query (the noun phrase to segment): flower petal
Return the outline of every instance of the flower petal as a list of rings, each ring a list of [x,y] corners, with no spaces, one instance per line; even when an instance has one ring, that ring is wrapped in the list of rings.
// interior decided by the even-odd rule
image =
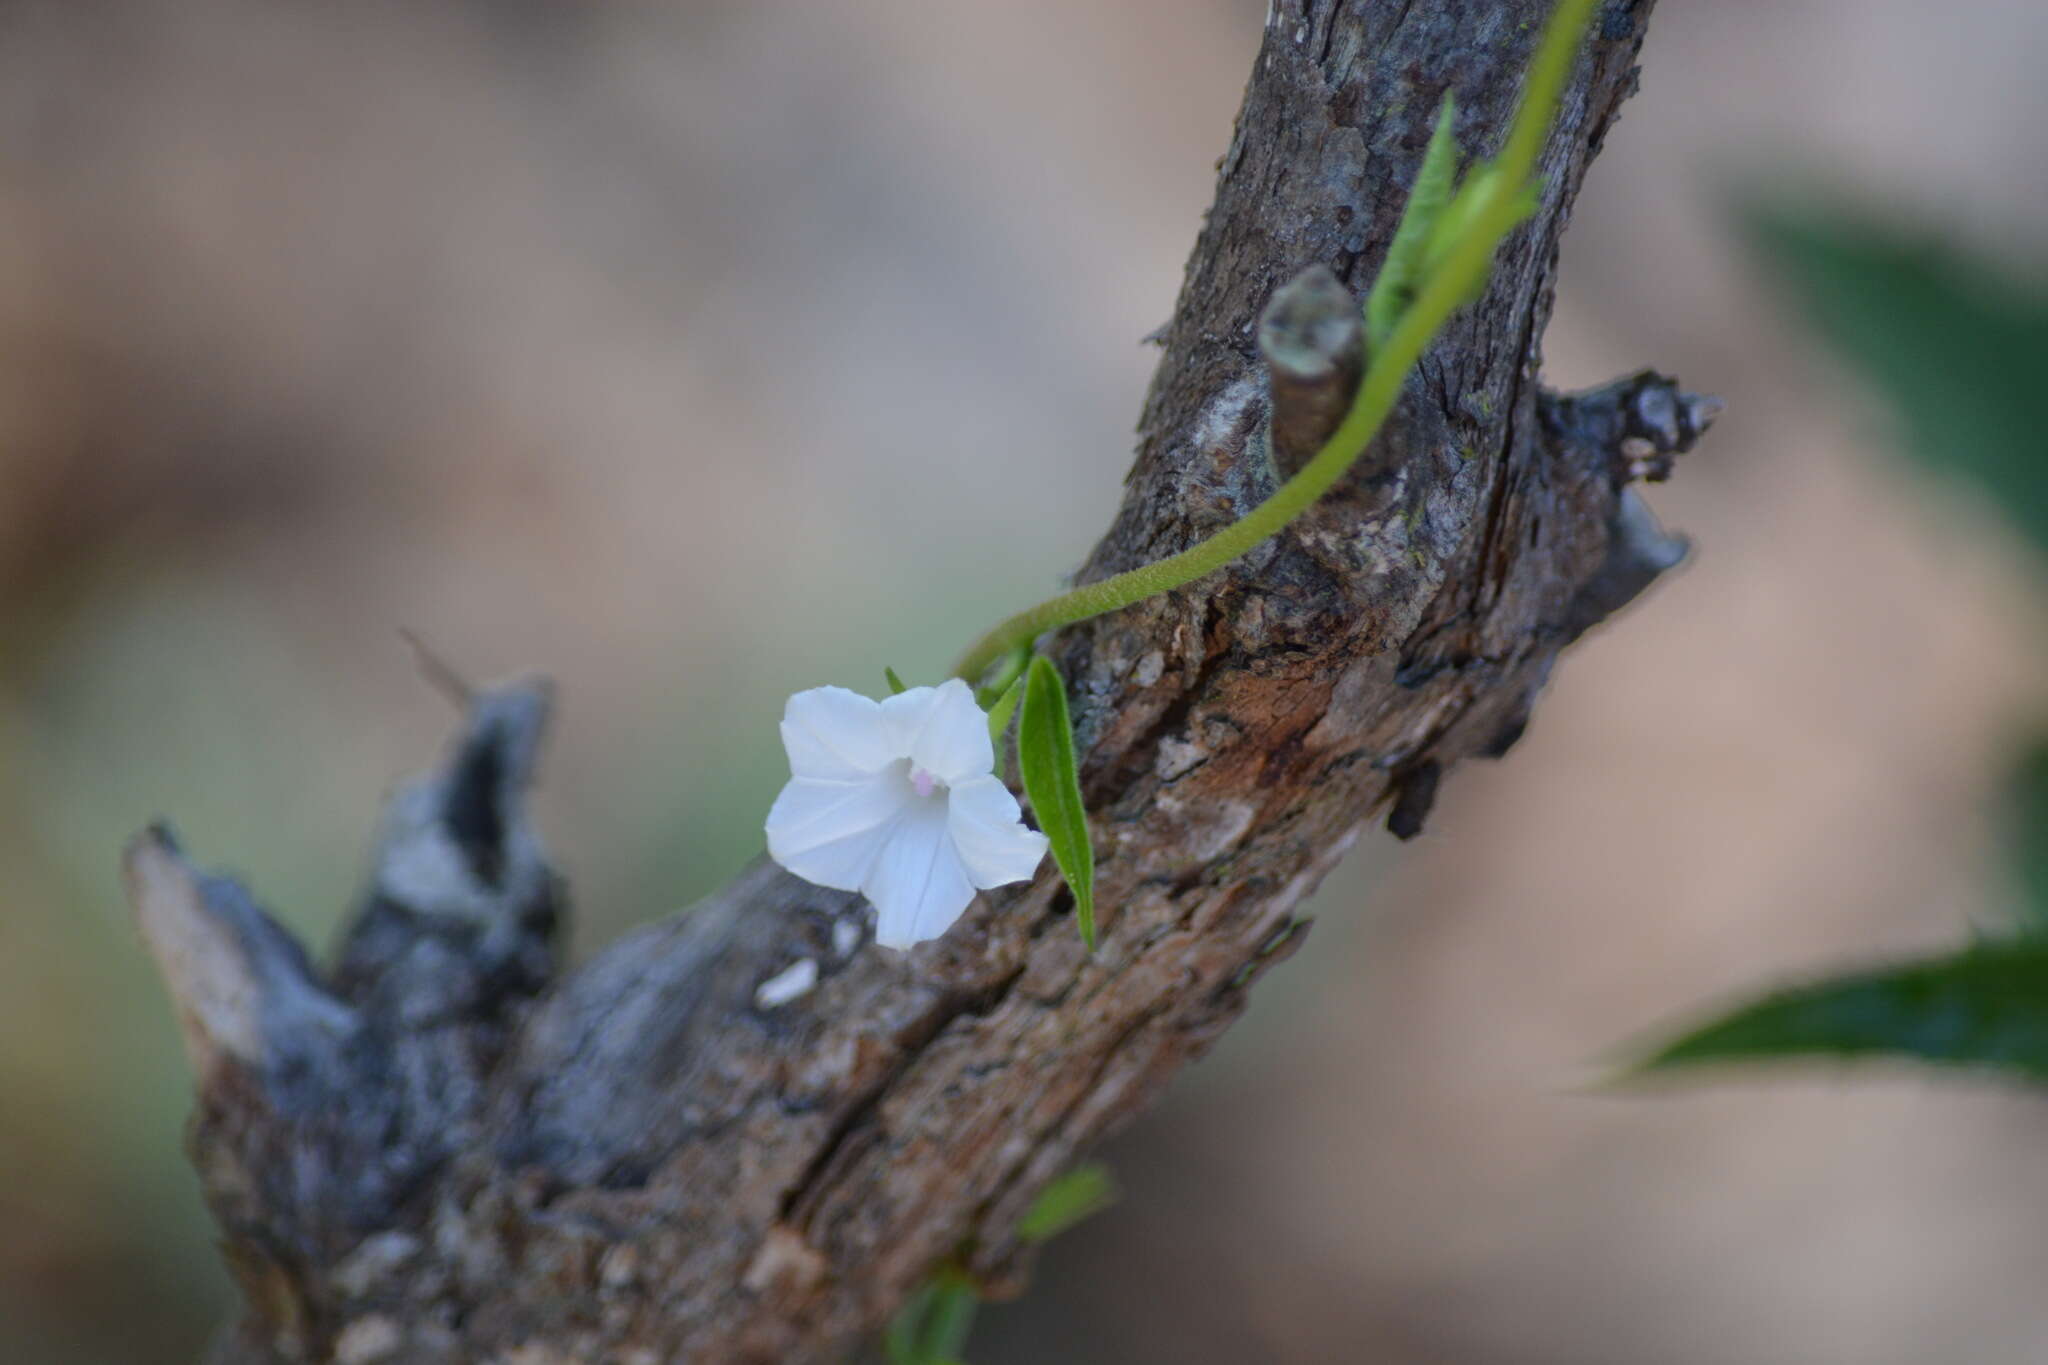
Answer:
[[[899,758],[907,758],[932,706],[938,690],[930,686],[917,686],[883,699],[877,705],[887,743],[893,755]]]
[[[794,777],[844,781],[868,776],[907,754],[908,748],[893,745],[891,728],[883,719],[880,703],[847,689],[829,686],[796,693],[789,698],[780,729]]]
[[[998,778],[987,774],[953,786],[949,793],[948,827],[950,836],[974,886],[987,889],[1033,877],[1048,847],[1048,837],[1023,825],[1019,803]]]
[[[892,828],[887,840],[861,888],[877,911],[876,941],[885,947],[906,948],[944,933],[972,900],[975,891],[950,836],[942,803],[931,802],[912,810]]]
[[[845,890],[859,890],[888,838],[891,824],[904,814],[909,788],[894,773],[888,772],[847,782],[795,776],[782,789],[770,811],[765,828],[770,855],[786,869],[818,885]]]
[[[935,688],[914,688],[881,703],[887,724],[892,728],[898,755],[907,753],[913,764],[951,786],[988,774],[994,765],[994,752],[986,713],[975,703],[973,690],[957,677]]]

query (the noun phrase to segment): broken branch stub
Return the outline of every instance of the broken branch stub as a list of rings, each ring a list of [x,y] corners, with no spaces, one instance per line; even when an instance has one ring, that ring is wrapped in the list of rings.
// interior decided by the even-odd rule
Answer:
[[[202,1083],[227,1064],[273,1073],[288,1072],[293,1057],[309,1049],[325,1049],[355,1033],[360,1021],[355,1011],[324,989],[302,947],[231,878],[203,874],[186,861],[169,826],[158,823],[131,840],[124,855],[124,882],[140,929],[171,995],[188,1057]]]
[[[303,948],[230,877],[199,872],[182,854],[166,826],[154,826],[131,843],[125,860],[130,901],[179,1017],[201,1095],[193,1142],[217,1216],[233,1232],[303,1259],[331,1256],[363,1231],[388,1225],[406,1201],[464,1139],[479,1110],[485,1082],[520,1011],[550,975],[561,894],[522,808],[548,711],[546,684],[526,682],[479,693],[464,730],[441,768],[398,791],[387,811],[372,880],[331,975],[323,977]]]
[[[1355,395],[1363,372],[1365,355],[1363,318],[1358,303],[1329,267],[1317,264],[1302,271],[1277,290],[1261,315],[1257,341],[1267,366],[1270,409],[1269,438],[1273,463],[1281,478],[1290,477],[1310,460],[1340,425]]]

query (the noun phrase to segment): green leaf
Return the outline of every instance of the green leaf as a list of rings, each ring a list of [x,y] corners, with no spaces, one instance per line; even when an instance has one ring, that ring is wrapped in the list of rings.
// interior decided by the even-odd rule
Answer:
[[[971,1285],[962,1277],[946,1275],[938,1286],[922,1340],[928,1356],[937,1365],[957,1359],[969,1336],[978,1306],[978,1299]]]
[[[1458,147],[1454,136],[1455,100],[1447,94],[1388,252],[1364,307],[1367,338],[1375,349],[1383,345],[1418,292],[1425,277],[1425,251],[1454,190]]]
[[[1113,1203],[1119,1194],[1108,1167],[1100,1163],[1089,1163],[1074,1168],[1054,1180],[1043,1189],[1017,1224],[1016,1235],[1025,1243],[1042,1243],[1062,1233]]]
[[[1018,732],[1018,757],[1022,780],[1041,830],[1047,835],[1053,855],[1074,896],[1077,920],[1084,943],[1093,951],[1096,939],[1092,895],[1094,861],[1078,778],[1076,754],[1063,680],[1050,658],[1035,656],[1027,669]]]
[[[991,709],[1024,673],[1031,656],[1029,645],[1020,645],[1011,651],[1001,664],[976,692],[977,704],[985,710]]]
[[[1807,1059],[1887,1057],[2013,1073],[2035,1081],[2048,1080],[2048,939],[2029,937],[1980,943],[1959,954],[1829,979],[1785,990],[1739,1008],[1656,1049],[1635,1070],[1649,1072],[1701,1065]]]
[[[1440,216],[1422,252],[1421,274],[1425,279],[1434,274],[1499,197],[1510,192],[1505,178],[1494,163],[1476,165]],[[1512,191],[1513,199],[1508,218],[1500,228],[1502,236],[1535,212],[1540,203],[1540,182],[1529,181]],[[1488,270],[1478,275],[1465,294],[1466,302],[1475,299],[1484,289],[1491,270],[1490,262]]]
[[[956,1269],[949,1266],[936,1272],[901,1308],[886,1331],[883,1346],[890,1365],[958,1365],[959,1354],[969,1336],[978,1305],[978,1297],[970,1280]]]
[[[958,1365],[980,1303],[974,1281],[955,1263],[942,1264],[895,1315],[883,1337],[884,1353],[890,1365]],[[1059,1234],[1113,1201],[1117,1193],[1105,1166],[1087,1163],[1068,1172],[1046,1186],[1018,1224],[1017,1234],[1024,1242],[1039,1243]]]
[[[1024,680],[1021,676],[1012,680],[988,711],[988,723],[992,741],[999,745],[1023,690]],[[998,768],[1002,764],[998,755]]]
[[[2048,741],[2037,741],[2009,781],[2005,819],[2006,844],[2017,875],[2022,898],[2021,913],[2029,933],[2048,934]]]
[[[2048,298],[2040,289],[1941,244],[1916,238],[1854,210],[1751,206],[1741,220],[1751,247],[1832,346],[1901,416],[1908,451],[1929,466],[1976,482],[2037,545],[2048,547],[2048,443],[2042,438],[2042,375],[2048,371]]]
[[[893,695],[899,695],[908,690],[893,668],[885,666],[884,672],[886,681]]]

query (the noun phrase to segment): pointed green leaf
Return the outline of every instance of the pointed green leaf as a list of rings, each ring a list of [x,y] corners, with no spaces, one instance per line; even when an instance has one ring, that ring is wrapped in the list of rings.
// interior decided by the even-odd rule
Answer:
[[[922,1318],[931,1289],[928,1284],[913,1293],[898,1310],[883,1334],[883,1351],[889,1365],[918,1365],[915,1355],[917,1330]]]
[[[1106,1165],[1089,1162],[1066,1172],[1044,1188],[1017,1224],[1016,1235],[1022,1242],[1039,1243],[1049,1240],[1105,1208],[1117,1199],[1118,1190]]]
[[[955,1365],[971,1329],[979,1301],[971,1281],[954,1267],[941,1268],[902,1305],[883,1337],[884,1352],[890,1365]]]
[[[1030,664],[1030,645],[1018,645],[985,682],[975,693],[975,702],[985,710],[1018,679],[1024,676],[1024,665]]]
[[[1375,348],[1383,345],[1425,279],[1424,253],[1453,192],[1458,148],[1454,137],[1455,100],[1446,95],[1398,226],[1364,308],[1367,337]]]
[[[1944,1065],[2005,1071],[2036,1081],[2048,1080],[2048,940],[2032,938],[1979,943],[1959,954],[1833,978],[1785,990],[1739,1008],[1657,1049],[1635,1069],[1647,1072],[1702,1065],[1805,1059],[1894,1057]]]
[[[921,1340],[926,1359],[937,1365],[956,1360],[966,1344],[978,1307],[978,1299],[970,1282],[960,1275],[943,1275],[938,1285],[934,1301]]]
[[[985,710],[991,709],[1012,686],[1023,676],[1031,655],[1029,646],[1017,646],[976,692],[977,703]]]
[[[1092,894],[1094,859],[1078,779],[1076,754],[1063,680],[1051,660],[1041,655],[1033,658],[1026,673],[1017,744],[1021,776],[1041,830],[1048,836],[1052,853],[1075,898],[1076,914],[1081,936],[1092,952],[1096,943]]]
[[[1541,180],[1530,180],[1511,192],[1499,169],[1491,163],[1483,163],[1474,169],[1439,218],[1434,232],[1422,251],[1421,276],[1426,279],[1441,267],[1443,260],[1456,250],[1461,239],[1476,227],[1501,195],[1511,195],[1508,218],[1495,226],[1500,239],[1535,212],[1540,204]],[[1464,295],[1466,302],[1477,298],[1484,289],[1491,272],[1491,261],[1486,269],[1476,277]]]
[[[1421,253],[1420,275],[1425,278],[1436,271],[1458,242],[1469,230],[1500,186],[1500,174],[1491,164],[1483,162],[1473,167],[1450,201],[1436,217]]]
[[[1976,482],[2008,518],[2039,546],[2048,546],[2048,455],[2042,440],[2041,376],[2048,371],[2048,291],[1935,241],[1916,237],[1857,210],[1791,208],[1749,208],[1742,221],[1754,251],[1827,340],[1900,416],[1907,449],[1929,467]]]
[[[992,741],[1000,748],[1000,741],[1016,708],[1024,687],[1024,680],[1021,676],[1012,680],[988,711],[988,723]],[[997,763],[1000,769],[1000,755]]]
[[[885,666],[885,678],[892,694],[901,694],[908,690],[893,668]]]

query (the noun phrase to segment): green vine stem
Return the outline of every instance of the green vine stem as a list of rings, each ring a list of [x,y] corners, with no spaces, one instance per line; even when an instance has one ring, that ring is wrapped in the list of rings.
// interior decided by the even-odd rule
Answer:
[[[1546,138],[1595,0],[1559,0],[1533,61],[1501,154],[1490,170],[1476,168],[1467,187],[1477,198],[1451,244],[1381,348],[1370,359],[1367,372],[1343,422],[1313,458],[1261,505],[1216,534],[1172,556],[1074,589],[1015,614],[982,636],[959,661],[955,673],[972,682],[1001,658],[1027,646],[1043,632],[1114,611],[1183,586],[1225,566],[1286,527],[1334,486],[1368,447],[1391,412],[1413,368],[1448,320],[1480,291],[1500,242],[1528,210],[1532,171]]]

